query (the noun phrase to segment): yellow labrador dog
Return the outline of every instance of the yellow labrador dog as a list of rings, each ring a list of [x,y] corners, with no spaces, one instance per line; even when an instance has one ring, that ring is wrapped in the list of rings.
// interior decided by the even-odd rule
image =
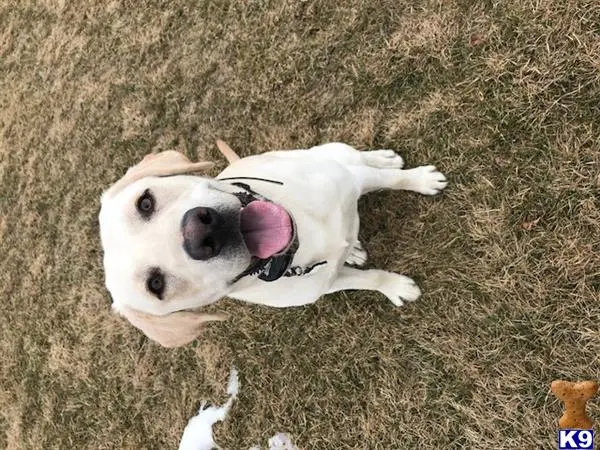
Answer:
[[[363,270],[353,267],[362,265],[368,256],[358,239],[359,221],[357,202],[362,194],[381,189],[407,190],[434,196],[446,187],[446,178],[432,165],[403,170],[403,159],[392,150],[359,151],[343,143],[330,143],[306,150],[276,151],[240,159],[226,154],[231,163],[216,179],[192,175],[212,165],[206,162],[192,163],[181,153],[170,151],[147,156],[104,193],[99,217],[107,287],[112,296],[114,309],[152,339],[167,347],[183,346],[196,338],[205,322],[224,317],[192,311],[226,297],[276,307],[290,307],[313,303],[324,294],[351,289],[380,291],[396,305],[415,300],[422,294],[413,280],[403,275],[379,270]]]

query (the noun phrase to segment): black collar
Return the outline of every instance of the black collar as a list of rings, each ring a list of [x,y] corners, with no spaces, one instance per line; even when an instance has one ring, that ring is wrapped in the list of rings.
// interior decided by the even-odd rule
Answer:
[[[284,276],[291,276],[286,274],[290,268],[294,256],[298,248],[298,240],[296,236],[290,246],[282,252],[265,259],[254,258],[247,269],[234,279],[235,282],[244,277],[257,275],[260,280],[269,282],[274,281]]]

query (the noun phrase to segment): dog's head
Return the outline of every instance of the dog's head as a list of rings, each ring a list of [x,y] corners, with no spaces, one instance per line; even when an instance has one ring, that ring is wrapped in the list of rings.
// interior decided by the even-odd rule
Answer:
[[[106,285],[113,298],[113,307],[149,337],[165,346],[185,345],[197,336],[203,323],[210,320],[220,320],[221,316],[182,311],[207,305],[226,295],[235,279],[248,268],[254,259],[266,256],[287,238],[285,231],[275,230],[275,222],[289,218],[283,208],[260,201],[252,202],[250,207],[240,198],[239,189],[229,184],[205,177],[190,175],[213,165],[206,162],[192,163],[180,152],[169,151],[146,157],[103,194],[99,217],[101,238],[104,254]]]

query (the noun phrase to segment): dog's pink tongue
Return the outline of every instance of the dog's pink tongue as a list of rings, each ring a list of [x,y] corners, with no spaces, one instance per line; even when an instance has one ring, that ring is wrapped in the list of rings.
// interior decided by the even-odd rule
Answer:
[[[288,245],[292,238],[292,221],[285,209],[278,205],[270,202],[256,200],[248,204],[241,212],[241,230],[247,247],[252,255],[262,259],[267,258],[281,251]]]

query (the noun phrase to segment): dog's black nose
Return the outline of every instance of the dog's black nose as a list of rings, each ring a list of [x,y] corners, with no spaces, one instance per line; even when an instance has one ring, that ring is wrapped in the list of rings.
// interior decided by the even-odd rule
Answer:
[[[223,221],[218,212],[211,208],[197,207],[187,211],[184,215],[181,224],[181,228],[183,236],[183,245],[186,252],[193,260],[206,260],[218,255],[223,244],[222,236],[220,236],[219,230],[222,226]]]

